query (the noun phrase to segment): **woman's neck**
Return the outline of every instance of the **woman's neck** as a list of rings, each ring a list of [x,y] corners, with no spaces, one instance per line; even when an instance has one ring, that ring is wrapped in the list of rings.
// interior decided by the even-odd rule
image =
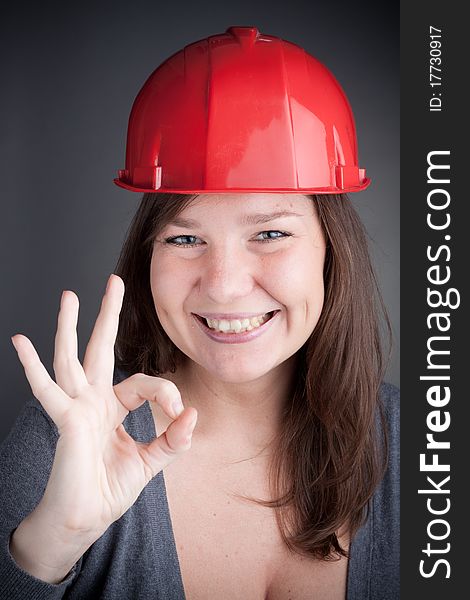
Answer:
[[[296,367],[296,360],[294,356],[257,380],[239,383],[229,383],[217,379],[204,369],[189,359],[173,373],[162,375],[175,383],[179,389],[185,406],[192,406],[198,410],[198,420],[194,435],[208,442],[216,442],[219,448],[239,447],[260,450],[273,439],[281,426],[283,410],[291,398]]]

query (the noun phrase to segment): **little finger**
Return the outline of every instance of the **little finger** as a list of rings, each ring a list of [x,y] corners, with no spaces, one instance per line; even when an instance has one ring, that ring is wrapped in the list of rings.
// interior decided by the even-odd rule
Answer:
[[[57,426],[60,427],[61,421],[63,415],[69,407],[70,398],[65,393],[52,379],[47,370],[42,363],[31,341],[25,336],[21,334],[17,334],[11,338],[13,344],[17,352],[18,357],[24,368],[26,377],[30,385],[33,394],[38,400]]]

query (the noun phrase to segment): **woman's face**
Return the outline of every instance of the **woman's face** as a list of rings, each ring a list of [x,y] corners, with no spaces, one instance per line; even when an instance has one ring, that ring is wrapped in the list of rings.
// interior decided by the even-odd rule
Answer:
[[[301,348],[316,326],[322,309],[324,297],[323,269],[325,256],[325,239],[312,200],[303,194],[212,194],[200,195],[163,229],[154,242],[151,264],[151,289],[158,318],[168,336],[183,353],[218,379],[232,383],[253,381],[269,372],[292,356]]]

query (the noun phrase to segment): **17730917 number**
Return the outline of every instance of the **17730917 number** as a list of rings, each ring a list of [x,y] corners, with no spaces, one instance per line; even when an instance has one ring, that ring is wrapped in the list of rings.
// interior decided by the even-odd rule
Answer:
[[[442,110],[442,94],[441,90],[442,80],[442,56],[442,44],[441,40],[442,36],[442,30],[430,25],[429,34],[430,40],[429,44],[430,48],[429,55],[429,81],[432,91],[432,95],[429,101],[429,110],[433,112],[440,111]]]

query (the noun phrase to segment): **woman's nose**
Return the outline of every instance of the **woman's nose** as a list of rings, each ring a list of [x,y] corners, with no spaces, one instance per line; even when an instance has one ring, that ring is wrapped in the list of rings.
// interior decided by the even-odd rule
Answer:
[[[215,304],[220,307],[228,305],[237,299],[248,295],[252,292],[254,284],[254,266],[248,253],[239,248],[227,245],[221,247],[213,248],[208,252],[201,280],[202,292]]]

